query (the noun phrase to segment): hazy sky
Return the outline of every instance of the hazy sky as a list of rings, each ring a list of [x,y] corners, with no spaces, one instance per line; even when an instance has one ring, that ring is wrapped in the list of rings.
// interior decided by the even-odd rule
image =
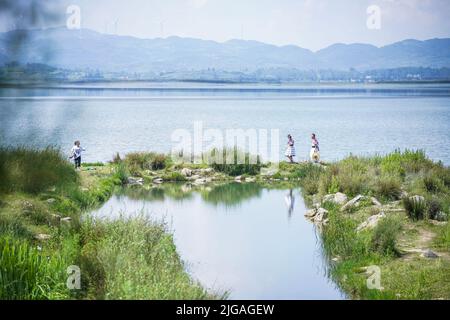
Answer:
[[[70,4],[78,5],[81,10],[81,26],[101,32],[114,33],[144,38],[165,37],[173,35],[223,41],[235,38],[251,39],[279,45],[293,44],[313,50],[317,50],[337,42],[348,43],[360,42],[373,44],[378,46],[409,38],[424,39],[439,37],[450,37],[450,0],[126,0],[64,0],[55,2],[52,9],[64,19],[66,15],[65,9]],[[371,5],[377,5],[381,10],[381,30],[369,30],[366,23],[368,17],[367,8]],[[0,28],[3,32],[14,27],[12,19],[1,19]],[[52,26],[50,22],[42,21],[39,26]],[[17,0],[25,3],[33,0]]]

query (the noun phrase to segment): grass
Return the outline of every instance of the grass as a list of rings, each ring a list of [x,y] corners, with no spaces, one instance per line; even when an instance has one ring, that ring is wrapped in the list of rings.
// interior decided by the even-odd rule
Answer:
[[[152,152],[136,152],[134,153],[130,153],[125,156],[124,163],[126,164],[127,168],[132,175],[140,175],[142,170],[161,170],[167,167],[171,164],[171,160],[169,156]]]
[[[214,149],[202,155],[203,162],[207,164],[216,171],[224,173],[230,176],[251,175],[255,175],[259,174],[262,167],[263,166],[259,156],[254,156],[249,153],[242,152],[236,148],[231,148],[227,149]]]
[[[91,244],[90,248],[95,252],[91,253],[96,256],[104,271],[104,299],[210,299],[216,296],[207,293],[201,286],[191,280],[186,272],[174,246],[172,236],[167,233],[164,225],[150,221],[142,216],[131,219],[121,219],[109,222],[103,221],[91,221],[83,226],[84,241]],[[99,237],[99,231],[104,234]]]
[[[109,199],[115,188],[125,182],[130,174],[125,159],[108,166],[89,164],[90,169],[77,172],[57,150],[49,148],[42,150],[15,148],[0,149],[0,175],[0,299],[178,299],[200,299],[222,297],[207,293],[201,286],[191,280],[176,252],[172,237],[167,232],[163,224],[154,223],[143,218],[93,222],[88,219],[81,219],[82,214]],[[82,289],[74,292],[66,289],[67,267],[72,265],[80,266],[82,274]],[[150,161],[151,168],[161,168],[162,157],[145,156],[146,161]],[[36,234],[46,234],[49,240],[36,240]],[[59,219],[68,216],[72,218],[70,224],[62,223]]]
[[[77,183],[77,175],[73,167],[62,155],[59,150],[53,148],[39,149],[27,149],[21,147],[17,148],[0,148],[0,192],[24,192],[36,194],[47,190],[53,187],[58,187],[71,184],[73,185]]]

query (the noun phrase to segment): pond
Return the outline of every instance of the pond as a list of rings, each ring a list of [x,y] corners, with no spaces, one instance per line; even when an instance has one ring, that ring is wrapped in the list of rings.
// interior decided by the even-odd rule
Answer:
[[[164,220],[173,234],[178,253],[186,264],[187,271],[207,289],[218,292],[228,291],[230,299],[341,299],[346,298],[328,276],[328,263],[322,252],[320,233],[304,216],[307,209],[299,188],[282,190],[264,188],[256,184],[245,184],[233,183],[193,190],[188,185],[170,184],[149,189],[141,188],[125,188],[116,193],[106,204],[92,213],[95,218],[114,219],[144,214],[155,220]]]

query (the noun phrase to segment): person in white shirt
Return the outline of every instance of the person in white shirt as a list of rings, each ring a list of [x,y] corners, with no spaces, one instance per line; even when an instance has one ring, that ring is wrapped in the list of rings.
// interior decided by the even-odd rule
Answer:
[[[71,150],[71,154],[69,158],[71,159],[73,158],[74,160],[76,170],[77,169],[81,167],[81,152],[86,150],[80,146],[80,140],[79,142],[78,140],[74,142],[74,145]]]

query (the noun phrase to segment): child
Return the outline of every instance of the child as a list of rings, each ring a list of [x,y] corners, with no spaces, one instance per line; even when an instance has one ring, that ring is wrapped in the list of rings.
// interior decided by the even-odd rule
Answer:
[[[80,141],[78,141],[78,140],[74,142],[74,145],[71,150],[71,156],[68,158],[72,159],[73,158],[74,160],[76,170],[77,168],[78,170],[81,166],[81,152],[86,150],[80,146]]]
[[[315,134],[313,133],[311,137],[312,143],[312,147],[310,153],[310,158],[312,162],[318,163],[320,159],[320,153],[319,143],[317,139]]]

